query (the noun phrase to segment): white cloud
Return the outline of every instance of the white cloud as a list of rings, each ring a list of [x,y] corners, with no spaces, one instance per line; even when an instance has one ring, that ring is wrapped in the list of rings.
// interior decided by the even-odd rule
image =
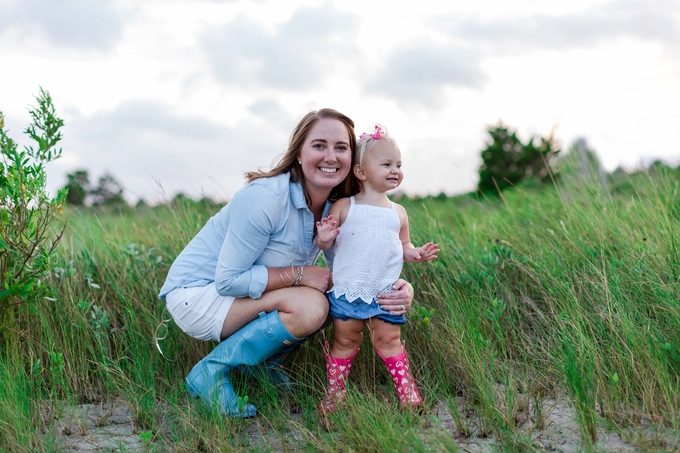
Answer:
[[[449,87],[459,87],[480,88],[486,80],[486,76],[479,67],[481,56],[478,52],[456,46],[439,44],[432,41],[421,41],[396,50],[387,57],[384,66],[379,70],[368,84],[367,88],[368,92],[381,92],[389,95],[397,100],[403,100],[419,104],[428,107],[440,107],[445,103],[444,88]]]
[[[277,121],[288,124],[281,113],[276,121],[248,121],[231,128],[210,121],[204,118],[173,113],[172,107],[155,101],[134,101],[125,103],[112,111],[98,113],[88,117],[73,115],[64,131],[64,159],[53,163],[54,170],[64,173],[80,168],[88,169],[92,178],[107,171],[119,180],[126,190],[127,197],[132,200],[158,190],[154,181],[161,182],[168,197],[180,191],[195,197],[205,194],[217,199],[227,199],[244,184],[243,172],[269,164],[276,155],[285,151],[288,128],[284,131]],[[51,190],[65,185],[65,177],[63,182],[51,181]]]
[[[51,189],[65,184],[63,173],[86,167],[94,180],[107,169],[123,183],[131,199],[138,195],[153,199],[157,177],[170,197],[179,191],[198,197],[202,191],[215,198],[226,199],[243,184],[242,172],[270,164],[286,147],[291,130],[302,115],[312,109],[329,106],[351,115],[360,131],[377,120],[388,126],[401,145],[407,175],[402,190],[416,194],[463,191],[473,188],[486,126],[501,118],[525,137],[546,133],[558,123],[558,137],[567,145],[573,137],[586,136],[609,169],[650,156],[678,156],[672,144],[678,142],[680,79],[680,35],[678,0],[573,0],[558,2],[480,0],[466,3],[426,0],[416,3],[349,0],[300,0],[283,2],[272,0],[105,0],[86,3],[82,0],[0,0],[0,61],[7,70],[0,72],[0,103],[15,138],[28,122],[26,109],[39,85],[49,90],[66,121],[63,158],[49,165]]]
[[[264,99],[251,105],[249,110],[254,114],[264,119],[273,124],[280,125],[283,130],[292,130],[296,124],[296,120],[286,112],[282,105],[276,99]]]
[[[270,29],[244,15],[225,25],[212,27],[202,35],[201,41],[216,78],[223,83],[249,87],[262,85],[291,90],[307,90],[320,85],[333,67],[342,64],[344,59],[359,54],[354,42],[359,23],[357,15],[338,11],[331,4],[314,9],[304,8],[296,12],[289,21]]]
[[[0,3],[0,26],[0,32],[12,30],[17,31],[20,39],[32,38],[36,37],[55,46],[64,45],[68,47],[101,50],[110,50],[121,37],[124,24],[121,16],[111,0],[99,0],[95,1],[85,0],[22,0],[15,2],[8,2]]]
[[[622,37],[633,37],[661,42],[675,51],[680,50],[680,3],[674,0],[620,0],[580,12],[558,15],[537,15],[501,20],[480,20],[476,18],[463,18],[452,15],[438,19],[438,24],[452,36],[480,44],[491,44],[497,50],[514,53],[533,48],[551,48],[560,49],[592,46],[603,40],[610,40]]]

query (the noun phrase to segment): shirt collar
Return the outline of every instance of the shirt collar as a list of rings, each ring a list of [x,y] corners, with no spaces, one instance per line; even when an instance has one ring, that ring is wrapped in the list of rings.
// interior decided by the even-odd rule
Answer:
[[[308,208],[303,189],[301,184],[301,180],[296,182],[290,182],[290,194],[293,204],[296,209]]]
[[[309,209],[307,203],[302,186],[301,181],[296,182],[290,182],[290,196],[294,206],[297,209]],[[327,216],[333,203],[326,201],[323,213],[323,217]]]

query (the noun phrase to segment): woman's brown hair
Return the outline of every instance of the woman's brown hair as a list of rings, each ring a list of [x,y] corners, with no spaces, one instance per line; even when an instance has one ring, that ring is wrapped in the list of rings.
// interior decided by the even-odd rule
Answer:
[[[329,200],[334,201],[340,198],[352,196],[358,193],[360,186],[359,181],[354,174],[353,170],[355,163],[356,140],[353,121],[345,115],[333,109],[326,108],[307,113],[299,122],[292,133],[290,139],[288,149],[280,161],[270,170],[265,172],[260,169],[253,172],[246,172],[245,176],[248,183],[258,179],[272,177],[289,172],[291,181],[296,182],[300,181],[306,198],[307,204],[311,206],[311,200],[307,190],[303,171],[298,161],[298,156],[310,130],[319,119],[334,119],[343,123],[347,129],[352,156],[349,174],[342,183],[332,189]]]

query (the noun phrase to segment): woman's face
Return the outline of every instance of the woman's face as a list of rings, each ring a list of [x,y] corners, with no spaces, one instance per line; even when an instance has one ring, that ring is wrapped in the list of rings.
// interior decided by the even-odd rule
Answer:
[[[298,156],[305,179],[307,189],[313,198],[320,197],[327,198],[333,188],[341,183],[349,174],[352,156],[348,132],[344,124],[340,120],[321,118],[313,125],[306,138]]]

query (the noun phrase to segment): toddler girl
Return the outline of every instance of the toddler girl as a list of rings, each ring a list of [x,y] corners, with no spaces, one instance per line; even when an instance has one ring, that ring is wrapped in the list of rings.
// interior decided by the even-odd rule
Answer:
[[[362,342],[364,326],[368,325],[373,346],[387,367],[402,405],[408,407],[421,405],[423,401],[413,381],[405,348],[400,339],[400,325],[405,323],[405,315],[395,315],[382,309],[377,298],[378,294],[391,292],[392,285],[399,278],[404,262],[424,262],[436,259],[439,247],[431,242],[417,248],[410,242],[408,220],[405,208],[388,200],[387,192],[398,187],[403,179],[400,149],[382,126],[376,125],[372,133],[361,135],[357,143],[354,173],[361,182],[361,190],[353,197],[340,199],[334,203],[327,217],[317,223],[317,246],[324,251],[335,246],[335,258],[333,264],[333,286],[329,292],[330,314],[333,319],[333,344],[329,351],[328,343],[324,345],[328,382],[327,396],[318,407],[322,414],[330,413],[344,400],[346,393],[345,384],[354,358]]]

